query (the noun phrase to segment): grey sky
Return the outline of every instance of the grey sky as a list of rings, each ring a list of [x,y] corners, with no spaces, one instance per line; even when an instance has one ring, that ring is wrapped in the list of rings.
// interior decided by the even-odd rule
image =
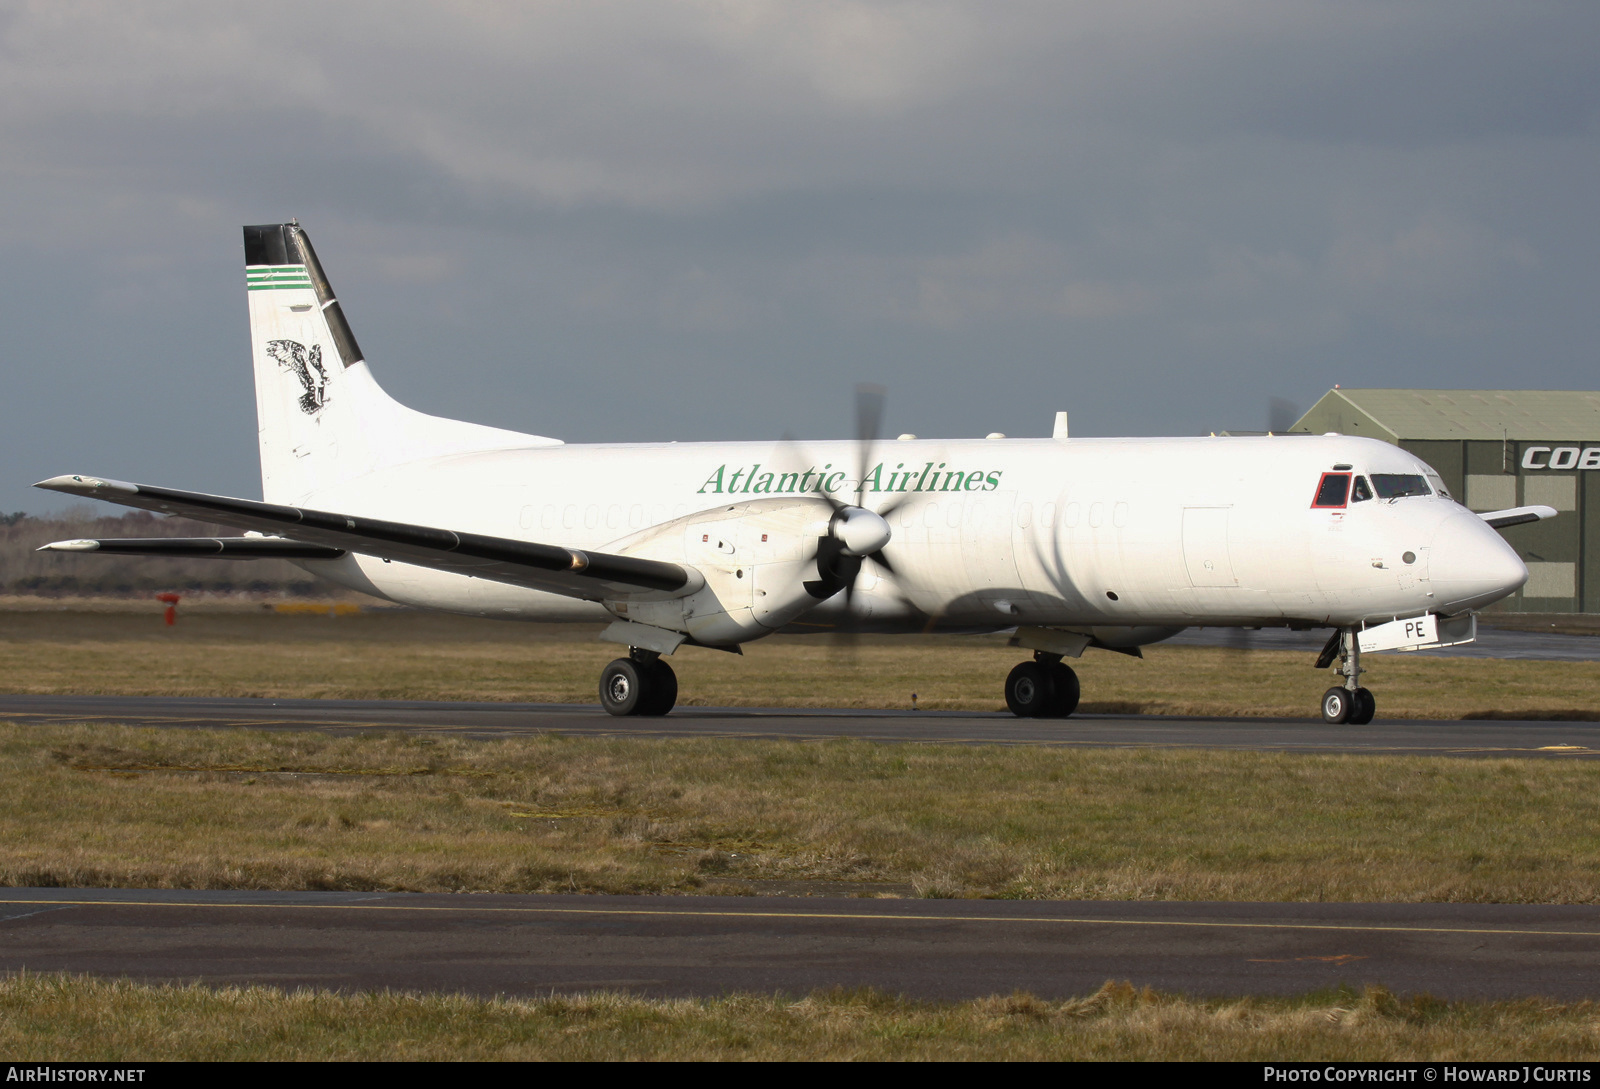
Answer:
[[[258,496],[239,225],[299,216],[312,235],[380,382],[415,408],[577,440],[847,435],[852,384],[867,378],[889,386],[888,429],[929,435],[1042,434],[1065,407],[1078,434],[1157,434],[1264,425],[1269,395],[1307,406],[1328,385],[1594,388],[1600,253],[1600,5],[1585,3],[1143,2],[1102,3],[588,2],[409,4],[0,3],[1,361],[9,386],[0,449],[0,510],[60,507],[28,483],[65,470]]]

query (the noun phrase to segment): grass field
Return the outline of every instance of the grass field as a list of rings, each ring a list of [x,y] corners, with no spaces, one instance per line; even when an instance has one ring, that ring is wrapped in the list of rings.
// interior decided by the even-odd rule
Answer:
[[[1112,984],[1082,999],[1052,1002],[1021,994],[953,1004],[916,1003],[873,992],[818,993],[800,999],[747,995],[691,1000],[651,1000],[611,994],[520,1000],[388,994],[286,993],[277,989],[152,986],[52,976],[0,979],[0,1051],[15,1061],[488,1060],[1284,1060],[1592,1060],[1600,1043],[1600,1011],[1592,1004],[1438,1002],[1424,997],[1401,999],[1381,989],[1279,1000],[1199,1001]]]
[[[594,640],[595,628],[534,626],[403,611],[377,611],[334,617],[255,610],[183,609],[178,625],[164,628],[156,605],[141,602],[123,612],[0,607],[0,692],[45,693],[497,700],[595,703],[598,671],[622,649]],[[783,636],[750,644],[742,657],[692,648],[673,656],[682,705],[909,707],[914,692],[922,709],[1003,710],[1002,683],[1010,667],[1027,656],[998,637],[865,638],[853,652],[825,640]],[[1094,650],[1073,664],[1082,678],[1085,711],[1314,717],[1319,695],[1336,677],[1311,669],[1310,655],[1155,645],[1142,660]],[[1600,663],[1458,660],[1370,654],[1365,682],[1377,692],[1380,717],[1456,718],[1507,715],[1541,718],[1600,718]]]
[[[726,739],[597,739],[539,736],[488,742],[414,737],[0,724],[0,885],[210,888],[769,893],[1115,899],[1600,902],[1600,765],[1588,762],[1292,755],[1241,752],[914,745]]]
[[[497,740],[0,724],[0,884],[223,888],[762,893],[1132,899],[1600,902],[1600,766],[1579,762],[726,740],[598,740],[547,736]],[[1447,1003],[1375,990],[1278,1000],[1199,1001],[1117,985],[1076,1001],[1049,1002],[1022,995],[943,1005],[858,993],[656,1001],[604,994],[527,1001],[185,987],[24,975],[0,980],[0,1052],[27,1059],[520,1058],[1592,1059],[1600,1042],[1600,1009],[1591,1004]],[[387,611],[333,616],[187,607],[174,629],[145,603],[96,611],[0,607],[0,691],[27,692],[356,697],[593,702],[596,673],[618,650],[592,641],[592,633]],[[995,638],[865,639],[854,653],[804,639],[755,643],[743,658],[691,650],[675,657],[685,704],[906,707],[999,709],[1001,678],[1024,655]],[[1331,676],[1312,672],[1305,656],[1154,646],[1143,661],[1093,651],[1080,662],[1086,709],[1308,717]],[[1370,657],[1383,716],[1597,717],[1600,667],[1581,663],[1476,662]]]

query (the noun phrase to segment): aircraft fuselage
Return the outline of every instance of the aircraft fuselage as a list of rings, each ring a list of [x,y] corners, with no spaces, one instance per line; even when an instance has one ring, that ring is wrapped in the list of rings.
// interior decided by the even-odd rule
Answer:
[[[891,573],[866,563],[851,604],[852,623],[872,630],[999,629],[1020,624],[1168,628],[1213,624],[1336,626],[1477,608],[1515,589],[1527,576],[1520,560],[1495,530],[1446,495],[1435,473],[1410,453],[1375,440],[1336,435],[1143,439],[908,440],[878,444],[868,464],[862,506],[889,511]],[[731,504],[824,492],[850,503],[857,498],[856,446],[845,443],[748,443],[565,445],[462,454],[391,467],[299,498],[298,505],[603,550],[653,525],[710,522]],[[532,619],[607,619],[602,605],[453,573],[355,555],[302,564],[318,575],[401,603],[486,616]],[[1350,499],[1340,506],[1314,506],[1325,473],[1365,479],[1380,474],[1426,477],[1430,494]],[[750,573],[749,592],[758,594],[764,542],[725,535],[695,560],[698,567]],[[825,629],[843,619],[843,594],[807,613],[791,630]]]

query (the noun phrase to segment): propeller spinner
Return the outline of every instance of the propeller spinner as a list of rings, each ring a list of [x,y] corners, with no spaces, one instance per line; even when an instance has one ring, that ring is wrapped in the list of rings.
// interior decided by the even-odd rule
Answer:
[[[887,521],[879,514],[859,506],[846,506],[837,510],[829,524],[828,534],[842,545],[842,555],[854,557],[872,556],[880,551],[891,539],[892,531]]]

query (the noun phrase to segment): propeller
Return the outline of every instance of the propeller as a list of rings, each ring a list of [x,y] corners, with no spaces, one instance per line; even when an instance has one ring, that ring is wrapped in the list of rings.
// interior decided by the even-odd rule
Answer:
[[[910,497],[902,493],[875,511],[865,508],[865,479],[871,465],[882,424],[886,391],[882,386],[861,383],[855,390],[856,430],[855,502],[849,503],[823,490],[820,478],[812,493],[829,504],[833,511],[825,536],[818,538],[815,556],[819,579],[805,583],[806,590],[821,601],[844,591],[846,613],[848,617],[863,561],[868,558],[892,575],[895,567],[884,552],[893,535],[887,518]]]

